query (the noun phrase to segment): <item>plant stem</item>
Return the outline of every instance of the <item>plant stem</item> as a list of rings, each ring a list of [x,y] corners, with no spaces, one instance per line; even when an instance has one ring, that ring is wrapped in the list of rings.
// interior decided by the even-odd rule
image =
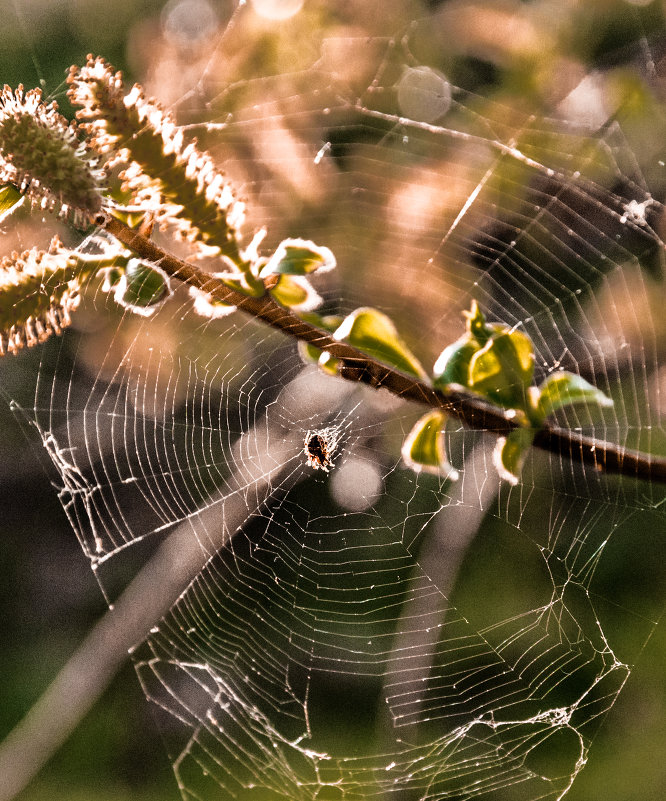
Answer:
[[[168,253],[153,242],[111,216],[100,214],[96,220],[108,232],[146,261],[154,263],[170,276],[207,293],[219,301],[232,305],[295,338],[309,343],[329,353],[341,362],[340,375],[344,379],[366,383],[376,388],[384,388],[401,398],[434,408],[438,408],[470,427],[504,435],[520,425],[510,413],[475,396],[454,389],[442,390],[436,389],[424,381],[407,375],[392,367],[380,362],[347,343],[338,341],[330,334],[305,321],[276,302],[267,294],[259,298],[248,296],[231,288],[210,274]],[[547,422],[536,434],[533,446],[591,466],[597,471],[666,484],[666,459],[627,449],[615,444],[582,435]]]

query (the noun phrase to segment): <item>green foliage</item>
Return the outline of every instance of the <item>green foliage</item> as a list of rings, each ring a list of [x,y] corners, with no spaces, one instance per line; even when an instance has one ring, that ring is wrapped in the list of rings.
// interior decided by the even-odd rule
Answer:
[[[535,433],[534,429],[521,427],[514,430],[506,437],[499,437],[493,456],[494,464],[501,478],[514,485],[518,483],[520,473],[527,454],[533,442]]]
[[[597,388],[578,375],[563,371],[551,374],[540,386],[536,410],[540,418],[544,419],[558,410],[565,407],[579,404],[588,406],[609,407],[613,405],[612,400]]]
[[[24,197],[13,185],[9,184],[0,187],[0,223],[24,202]]]
[[[412,354],[389,317],[376,309],[365,307],[357,309],[347,316],[334,334],[336,339],[347,342],[367,354],[407,374],[422,379],[428,376],[416,357]]]
[[[446,415],[438,410],[434,410],[422,416],[413,427],[405,441],[401,451],[402,457],[406,465],[418,472],[423,471],[445,476],[454,481],[458,478],[458,473],[450,464],[446,456],[444,441],[444,429],[446,422]]]
[[[469,366],[469,387],[487,397],[499,405],[510,408],[525,408],[525,391],[531,382],[534,368],[534,356],[531,341],[519,331],[500,331],[493,334],[484,347],[474,353]]]
[[[310,363],[319,364],[320,368],[331,375],[336,375],[338,371],[339,361],[309,342],[299,341],[298,346],[299,354],[305,363]],[[336,315],[321,315],[314,313],[310,313],[301,315],[303,319],[320,329],[333,334],[343,321],[343,317]]]
[[[465,313],[467,320],[467,333],[455,343],[444,350],[433,367],[435,387],[445,388],[451,384],[458,384],[483,396],[491,402],[506,408],[527,409],[526,392],[532,381],[534,366],[533,344],[525,334],[502,324],[488,324],[477,303],[473,301],[470,311]]]
[[[532,342],[526,334],[499,323],[488,323],[474,299],[469,312],[464,313],[467,320],[466,333],[441,353],[433,368],[433,382],[435,387],[444,390],[450,387],[459,386],[478,394],[491,403],[512,412],[518,427],[507,436],[499,438],[493,461],[501,477],[516,484],[526,454],[533,442],[537,430],[543,426],[547,417],[559,409],[578,404],[596,407],[612,407],[612,400],[579,376],[563,371],[552,373],[539,387],[533,386],[535,356]]]
[[[117,293],[117,301],[128,308],[146,309],[160,302],[170,291],[168,278],[161,270],[149,266],[137,259],[131,259],[124,272],[124,282],[122,277],[116,286],[121,286],[123,290]]]
[[[321,303],[321,299],[309,282],[304,278],[298,275],[293,276],[287,274],[283,274],[279,276],[276,286],[269,291],[272,297],[284,307],[293,309],[299,311],[307,311],[318,307]]]
[[[275,253],[263,266],[258,276],[264,278],[273,274],[284,274],[298,276],[304,276],[319,271],[326,271],[332,269],[336,266],[336,261],[332,252],[327,247],[320,247],[308,240],[298,239],[286,239],[279,246]]]
[[[444,349],[434,366],[434,386],[441,388],[446,388],[451,385],[460,385],[467,388],[469,382],[469,371],[471,359],[479,349],[479,345],[475,339],[465,335]]]

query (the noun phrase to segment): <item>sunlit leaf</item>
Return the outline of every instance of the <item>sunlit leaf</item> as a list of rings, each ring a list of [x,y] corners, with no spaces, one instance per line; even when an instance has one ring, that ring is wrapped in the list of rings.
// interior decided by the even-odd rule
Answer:
[[[136,306],[144,307],[153,305],[161,300],[169,291],[169,284],[167,276],[160,270],[154,268],[137,259],[131,259],[125,271],[127,283],[123,298],[126,303]]]
[[[466,326],[468,335],[476,339],[480,346],[484,345],[493,333],[487,324],[485,317],[481,311],[476,300],[472,300],[470,310],[468,311],[463,311],[463,315],[466,319]]]
[[[337,373],[338,360],[331,357],[325,352],[313,345],[309,343],[299,340],[298,345],[298,351],[301,358],[305,363],[313,363],[317,364],[326,372],[333,374]],[[336,315],[321,315],[313,313],[300,314],[301,318],[321,329],[332,333],[337,329],[343,320],[342,316]]]
[[[459,474],[449,463],[446,456],[444,441],[444,428],[446,421],[445,414],[437,410],[433,410],[420,418],[413,427],[402,446],[401,455],[406,465],[417,472],[423,471],[439,475],[443,475],[452,480],[457,480]]]
[[[472,355],[469,367],[469,387],[485,395],[490,399],[504,406],[523,408],[525,393],[532,381],[534,369],[534,355],[531,340],[522,332],[509,330],[505,326],[493,325],[493,334],[484,347]]]
[[[333,357],[328,352],[324,351],[320,355],[318,362],[319,367],[324,371],[332,375],[336,375],[341,361]]]
[[[283,306],[294,309],[296,311],[310,311],[321,305],[322,299],[306,279],[303,276],[283,274],[279,276],[278,283],[270,290],[270,294],[279,303]]]
[[[488,323],[474,299],[469,310],[463,313],[467,320],[466,333],[441,353],[433,368],[434,386],[443,387],[453,384],[459,384],[483,395],[493,402],[508,408],[521,408],[525,406],[526,392],[532,381],[534,369],[534,358],[532,341],[525,334],[500,323]]]
[[[114,269],[107,271],[103,289],[109,290],[113,289],[115,302],[139,315],[149,316],[153,313],[157,305],[171,293],[168,276],[156,267],[148,265],[138,259],[130,259],[120,278]]]
[[[125,273],[124,268],[115,264],[114,266],[101,269],[97,275],[104,278],[102,289],[104,292],[108,292],[112,289],[117,286],[122,279]]]
[[[195,311],[202,316],[212,319],[217,319],[228,315],[237,310],[235,306],[220,300],[212,294],[201,290],[195,287],[189,287],[189,293],[194,301],[193,306]],[[234,273],[230,271],[213,273],[213,277],[220,279],[224,284],[235,291],[251,297],[261,296],[265,291],[264,284],[246,273]]]
[[[534,439],[534,429],[520,427],[514,430],[506,437],[499,437],[493,455],[493,462],[501,478],[513,485],[517,484],[524,461]]]
[[[426,372],[401,338],[393,322],[384,314],[373,308],[359,308],[347,316],[334,334],[336,340],[345,341],[380,361],[418,378],[427,378]]]
[[[543,419],[554,412],[564,407],[579,404],[603,407],[609,407],[613,405],[613,401],[600,390],[592,385],[580,376],[567,372],[562,371],[551,374],[540,386],[537,407],[538,413]]]
[[[195,287],[189,287],[189,293],[193,300],[193,307],[196,313],[210,319],[218,319],[227,316],[236,310],[236,307],[218,300],[208,293],[203,292]]]
[[[24,197],[11,183],[0,187],[0,223],[2,222],[18,208],[24,201]]]
[[[318,271],[322,272],[333,269],[336,265],[336,260],[331,250],[317,245],[309,240],[299,239],[285,239],[278,247],[275,253],[262,267],[260,273],[261,279],[273,274],[285,274],[303,276]]]
[[[434,386],[439,387],[444,387],[451,384],[457,384],[467,387],[469,383],[469,367],[471,359],[481,347],[477,341],[466,334],[443,350],[433,368]]]

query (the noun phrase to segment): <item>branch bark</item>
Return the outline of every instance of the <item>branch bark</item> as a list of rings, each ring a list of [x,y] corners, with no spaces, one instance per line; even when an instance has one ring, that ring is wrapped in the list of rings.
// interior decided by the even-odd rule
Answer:
[[[280,305],[267,294],[259,298],[247,296],[226,285],[219,279],[193,265],[166,252],[155,243],[110,215],[101,213],[96,220],[104,229],[146,261],[156,264],[169,276],[209,294],[217,300],[230,304],[295,338],[311,344],[341,361],[340,376],[347,380],[366,383],[376,388],[384,388],[401,398],[444,411],[469,427],[505,435],[518,426],[510,413],[475,396],[453,389],[442,391],[377,360],[348,344],[337,340],[330,334],[303,320],[294,313]],[[666,459],[624,448],[619,445],[579,434],[547,422],[534,438],[534,446],[592,467],[597,471],[666,484]]]

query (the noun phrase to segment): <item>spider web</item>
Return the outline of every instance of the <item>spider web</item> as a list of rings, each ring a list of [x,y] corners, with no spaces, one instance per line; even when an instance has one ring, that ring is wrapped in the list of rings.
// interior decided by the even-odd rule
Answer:
[[[24,409],[50,457],[61,502],[110,603],[126,581],[173,536],[181,543],[180,584],[167,575],[154,589],[168,609],[132,653],[139,679],[156,712],[184,799],[555,799],[564,796],[585,764],[596,734],[658,621],[664,603],[656,571],[614,594],[617,565],[645,566],[636,553],[637,530],[664,530],[661,487],[602,475],[556,454],[530,453],[517,487],[500,483],[492,464],[493,437],[449,423],[446,436],[450,458],[461,475],[457,483],[405,469],[399,450],[420,409],[380,392],[347,384],[300,362],[295,343],[238,313],[212,322],[196,316],[185,293],[178,291],[150,321],[123,312],[98,290],[85,299],[71,332],[43,346],[32,408]],[[665,447],[658,355],[663,336],[652,277],[662,269],[661,205],[650,193],[619,127],[607,116],[596,127],[540,117],[454,85],[417,56],[438,44],[437,14],[384,30],[363,20],[372,37],[345,28],[322,39],[305,9],[279,34],[241,2],[205,57],[188,64],[185,49],[156,48],[149,87],[217,159],[248,200],[247,232],[267,227],[266,254],[288,235],[309,238],[334,250],[339,268],[314,282],[331,314],[370,304],[389,314],[425,365],[464,330],[461,313],[475,298],[490,317],[525,331],[536,346],[537,382],[558,368],[580,373],[613,398],[614,407],[595,417],[584,408],[560,414],[561,425],[620,445],[659,454]],[[334,465],[328,474],[307,466],[303,439],[325,429],[336,439]],[[257,68],[251,57],[269,41],[290,69]],[[643,560],[658,563],[664,544],[651,538]],[[576,94],[560,107],[573,116]],[[587,84],[588,113],[597,97]]]

